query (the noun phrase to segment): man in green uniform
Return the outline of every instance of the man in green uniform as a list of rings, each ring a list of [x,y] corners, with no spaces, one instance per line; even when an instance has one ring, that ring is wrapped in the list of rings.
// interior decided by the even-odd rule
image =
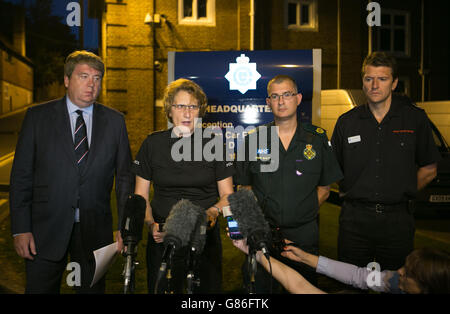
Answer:
[[[236,184],[252,189],[257,198],[265,216],[273,231],[271,237],[281,239],[286,238],[293,241],[306,251],[317,254],[318,250],[319,234],[317,220],[319,207],[329,196],[330,184],[343,178],[342,173],[333,153],[325,131],[321,128],[305,123],[299,123],[297,117],[297,107],[301,104],[302,94],[298,92],[296,83],[291,77],[284,75],[278,75],[269,82],[267,88],[268,93],[267,104],[271,107],[274,117],[274,121],[258,128],[254,134],[250,134],[245,140],[246,154],[245,161],[236,161],[236,175],[234,179]],[[299,271],[308,280],[314,284],[316,280],[314,271],[298,263],[283,258],[274,246],[270,254]],[[262,268],[257,271],[255,283],[256,293],[270,293],[270,287],[277,285],[275,281],[271,283],[270,275]],[[255,134],[258,138],[256,156],[252,156],[249,142],[255,141]],[[277,168],[270,171],[261,171],[268,163],[279,164]],[[278,142],[271,141],[273,131],[277,133]],[[260,141],[264,138],[268,139],[266,145]],[[244,282],[247,276],[244,266]],[[272,158],[278,158],[278,162],[273,162]],[[267,131],[266,137],[261,135]]]

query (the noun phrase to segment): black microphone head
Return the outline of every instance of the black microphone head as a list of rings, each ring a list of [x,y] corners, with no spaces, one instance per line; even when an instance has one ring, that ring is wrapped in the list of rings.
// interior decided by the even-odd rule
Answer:
[[[194,208],[198,214],[197,222],[192,234],[191,239],[191,243],[190,241],[191,248],[195,249],[195,250],[197,254],[201,254],[203,250],[206,240],[207,219],[205,210],[202,208],[198,206],[194,205]]]
[[[121,226],[121,235],[124,240],[127,238],[137,242],[142,239],[143,227],[144,219],[145,217],[146,203],[145,199],[141,195],[133,194],[129,195],[126,201],[124,212],[122,217]]]
[[[258,230],[253,230],[249,235],[247,239],[247,243],[250,249],[260,250],[264,249],[268,250],[268,245],[271,244],[272,239],[271,234],[264,229],[256,229]]]
[[[168,243],[169,241],[173,241],[177,243],[179,248],[188,245],[192,233],[194,229],[197,222],[198,214],[197,210],[194,208],[194,204],[188,200],[182,199],[173,206],[164,224],[163,231],[167,233],[165,237],[164,242]]]
[[[270,232],[270,227],[265,219],[261,209],[257,202],[254,194],[251,190],[245,189],[241,189],[236,192],[228,196],[228,200],[233,218],[235,219],[238,225],[239,230],[244,237],[248,237],[253,231],[257,230],[261,230],[269,234]]]

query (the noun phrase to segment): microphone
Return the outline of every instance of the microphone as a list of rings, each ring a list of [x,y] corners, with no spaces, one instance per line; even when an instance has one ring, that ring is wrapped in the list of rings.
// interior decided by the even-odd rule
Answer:
[[[228,196],[228,200],[230,207],[230,213],[236,221],[240,232],[241,232],[242,236],[247,238],[247,243],[251,252],[255,252],[261,250],[268,260],[269,258],[269,253],[268,246],[271,241],[270,236],[270,229],[269,225],[265,219],[261,209],[258,204],[252,190],[241,189],[236,192]]]
[[[188,200],[182,199],[173,206],[168,216],[164,225],[163,230],[166,234],[164,238],[164,243],[165,247],[160,268],[157,277],[155,289],[155,293],[157,293],[158,284],[166,272],[170,267],[172,262],[172,258],[175,251],[180,248],[188,245],[193,231],[197,223],[198,213],[193,204]]]
[[[191,236],[189,256],[187,266],[188,273],[187,274],[187,293],[192,295],[193,291],[193,284],[199,285],[200,281],[195,279],[195,272],[197,265],[198,259],[204,248],[206,240],[207,221],[205,209],[195,205],[192,205],[192,208],[196,211],[198,216],[197,221],[195,227]]]
[[[133,282],[134,276],[134,270],[135,264],[134,259],[137,253],[137,244],[142,238],[143,226],[146,207],[146,201],[141,195],[133,194],[128,196],[125,206],[121,227],[121,235],[125,246],[127,247],[126,252],[123,253],[127,258],[126,264],[124,270],[124,293],[135,290]]]
[[[271,274],[271,265],[268,247],[270,240],[270,228],[260,208],[252,191],[245,189],[241,189],[236,192],[228,196],[228,200],[230,207],[230,213],[236,221],[239,229],[243,237],[246,237],[249,248],[248,267],[250,279],[250,283],[248,289],[250,294],[255,294],[255,277],[257,269],[256,264],[256,251],[261,250],[269,263]]]
[[[192,251],[199,255],[202,253],[206,240],[207,220],[206,213],[204,209],[199,206],[192,204],[192,209],[196,211],[198,216],[197,221],[195,227],[191,236],[190,246]]]
[[[133,194],[128,196],[125,206],[121,227],[121,235],[123,240],[127,239],[128,241],[139,242],[142,238],[143,226],[145,214],[146,207],[146,203],[145,199],[141,195]]]

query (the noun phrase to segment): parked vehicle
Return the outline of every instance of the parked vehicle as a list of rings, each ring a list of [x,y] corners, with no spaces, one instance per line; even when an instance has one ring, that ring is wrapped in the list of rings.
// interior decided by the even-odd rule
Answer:
[[[416,217],[432,217],[436,215],[450,217],[450,148],[447,142],[434,123],[430,120],[434,139],[437,147],[441,154],[442,160],[438,163],[437,176],[431,183],[418,193],[415,206],[415,213]]]

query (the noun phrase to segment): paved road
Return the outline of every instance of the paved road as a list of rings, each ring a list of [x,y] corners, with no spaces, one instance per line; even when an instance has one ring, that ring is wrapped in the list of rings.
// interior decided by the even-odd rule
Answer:
[[[5,186],[9,186],[9,177],[13,159],[14,155],[14,152],[20,130],[25,113],[26,108],[22,109],[13,113],[0,116],[0,191],[5,191]]]
[[[8,206],[8,196],[10,176],[14,156],[14,152],[20,130],[24,116],[25,116],[26,108],[0,116],[0,222],[7,216]]]
[[[16,146],[17,140],[20,130],[22,126],[22,122],[27,108],[23,108],[19,110],[0,116],[0,191],[5,191],[9,185],[9,175],[11,171],[12,162],[14,158],[14,150]]]

